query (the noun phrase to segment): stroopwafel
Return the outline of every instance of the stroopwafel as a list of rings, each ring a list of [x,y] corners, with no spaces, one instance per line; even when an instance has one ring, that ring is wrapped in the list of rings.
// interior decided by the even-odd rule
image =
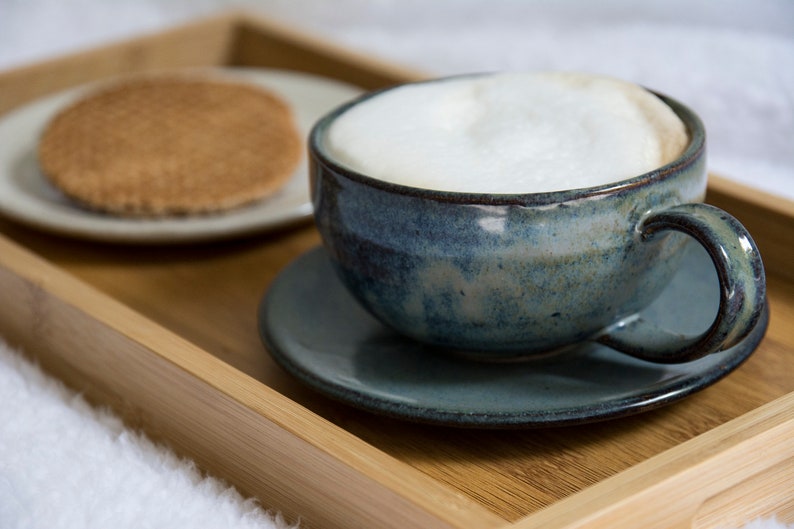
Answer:
[[[67,196],[88,208],[122,216],[151,217],[198,214],[226,210],[266,197],[278,190],[293,174],[302,155],[302,141],[289,106],[274,93],[261,87],[209,76],[162,74],[122,80],[86,95],[57,114],[47,125],[40,139],[38,153],[40,167],[47,178]]]

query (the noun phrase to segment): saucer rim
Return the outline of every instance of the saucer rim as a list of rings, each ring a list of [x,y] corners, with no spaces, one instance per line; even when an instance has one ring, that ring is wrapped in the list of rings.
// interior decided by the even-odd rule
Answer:
[[[631,416],[661,408],[679,401],[716,383],[737,369],[753,354],[764,337],[769,323],[769,303],[765,301],[759,320],[750,332],[737,345],[714,354],[723,355],[723,359],[714,366],[699,373],[665,384],[659,389],[650,393],[635,394],[588,405],[546,410],[535,408],[517,412],[472,412],[435,408],[425,405],[411,405],[360,391],[326,380],[291,360],[290,354],[278,348],[270,335],[266,314],[271,303],[273,290],[272,285],[259,301],[257,323],[261,340],[267,352],[282,369],[313,390],[333,400],[366,412],[414,423],[448,427],[488,429],[525,429],[570,426],[600,422]],[[325,252],[320,245],[303,253],[285,267],[274,280],[274,284],[291,269],[299,268],[315,254]],[[661,369],[665,365],[639,360],[649,366],[657,366]]]
[[[48,182],[39,169],[36,157],[36,140],[49,120],[67,105],[94,89],[111,81],[107,79],[83,84],[35,99],[0,117],[0,137],[7,141],[0,147],[0,215],[19,225],[44,233],[81,240],[132,245],[157,245],[203,243],[236,238],[271,232],[310,221],[313,212],[308,179],[308,157],[305,152],[288,181],[273,195],[233,209],[210,214],[148,218],[126,218],[89,210],[67,198]],[[282,97],[293,110],[293,115],[303,137],[307,135],[314,121],[330,109],[362,93],[361,89],[347,83],[308,73],[275,68],[237,67],[196,67],[176,70],[183,73],[216,75],[223,79],[267,88]],[[18,185],[17,180],[23,181],[25,186]]]

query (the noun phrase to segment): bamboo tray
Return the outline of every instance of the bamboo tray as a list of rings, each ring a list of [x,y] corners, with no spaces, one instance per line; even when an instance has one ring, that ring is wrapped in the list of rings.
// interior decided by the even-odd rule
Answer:
[[[274,365],[258,339],[255,308],[277,271],[320,240],[310,223],[244,240],[183,247],[134,247],[85,242],[45,235],[0,219],[0,336],[34,356],[46,369],[96,401],[113,407],[127,422],[195,460],[203,468],[310,528],[597,528],[716,527],[774,514],[784,521],[794,522],[794,267],[794,204],[714,177],[707,200],[735,214],[754,235],[762,251],[768,274],[771,321],[765,340],[749,361],[721,382],[677,404],[634,417],[591,425],[542,430],[496,431],[454,430],[399,422],[340,406],[299,385]],[[171,30],[0,74],[0,114],[32,99],[108,75],[176,66],[231,65],[288,68],[340,79],[369,89],[420,77],[419,73],[384,64],[244,13],[233,13]]]

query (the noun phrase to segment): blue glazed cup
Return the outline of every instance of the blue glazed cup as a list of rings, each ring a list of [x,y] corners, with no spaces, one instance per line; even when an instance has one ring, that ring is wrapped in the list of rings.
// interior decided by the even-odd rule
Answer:
[[[598,187],[532,194],[489,194],[445,192],[388,183],[357,172],[336,161],[325,147],[326,131],[341,114],[378,93],[372,93],[333,110],[316,124],[309,137],[310,174],[315,220],[330,259],[341,279],[356,299],[384,324],[417,341],[473,357],[491,360],[508,360],[549,352],[591,340],[646,360],[665,363],[686,362],[734,346],[756,325],[765,303],[765,276],[759,252],[747,230],[727,212],[702,203],[706,188],[704,125],[692,111],[669,97],[659,96],[685,122],[691,140],[682,155],[670,164],[630,179]],[[711,328],[697,336],[680,336],[646,322],[636,314],[663,290],[675,272],[687,236],[696,239],[710,254],[720,279],[721,300]]]

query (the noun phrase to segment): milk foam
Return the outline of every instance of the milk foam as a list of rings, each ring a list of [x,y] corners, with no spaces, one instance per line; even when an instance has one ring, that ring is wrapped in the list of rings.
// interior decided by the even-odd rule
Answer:
[[[666,104],[645,89],[613,78],[570,73],[506,73],[408,85],[382,93],[351,108],[339,117],[328,130],[324,145],[332,158],[358,172],[386,181],[416,187],[457,192],[512,193],[543,192],[597,186],[637,176],[670,162],[680,155],[688,140],[684,124]]]

